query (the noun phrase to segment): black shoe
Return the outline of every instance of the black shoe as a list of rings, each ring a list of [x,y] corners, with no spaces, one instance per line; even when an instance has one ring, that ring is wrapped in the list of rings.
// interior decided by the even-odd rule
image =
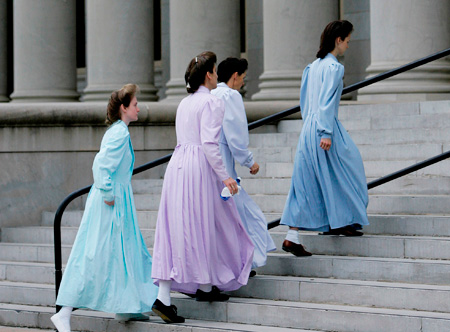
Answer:
[[[196,293],[196,301],[205,302],[221,302],[226,301],[229,299],[229,295],[228,295],[221,293],[219,289],[215,286],[213,286],[211,291],[209,292],[205,292],[198,289]]]
[[[340,234],[346,236],[354,237],[355,236],[362,236],[363,234],[363,232],[358,231],[350,225],[339,229],[340,230]]]
[[[340,235],[340,228],[336,229],[330,229],[329,231],[320,233],[318,234],[322,235],[338,235],[336,236]]]
[[[196,294],[192,294],[183,292],[179,292],[182,294],[187,296],[191,298],[196,298]]]
[[[152,307],[152,311],[162,318],[166,323],[181,323],[185,322],[185,318],[177,315],[177,309],[175,305],[167,306],[162,303],[159,299],[156,299]]]
[[[297,244],[288,240],[284,240],[283,244],[282,245],[282,249],[287,252],[289,252],[296,256],[300,257],[305,256],[311,256],[312,254],[304,249],[304,248],[301,244]]]
[[[249,276],[249,278],[251,278],[255,276],[257,274],[255,270],[251,270]]]

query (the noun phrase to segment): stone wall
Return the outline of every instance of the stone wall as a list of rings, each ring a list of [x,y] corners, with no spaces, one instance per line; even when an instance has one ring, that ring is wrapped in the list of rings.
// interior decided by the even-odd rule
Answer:
[[[0,104],[0,166],[2,172],[0,178],[0,227],[34,225],[39,224],[42,211],[55,211],[63,199],[72,192],[93,182],[91,167],[106,128],[104,120],[106,104],[86,102],[84,103],[20,104]],[[130,132],[136,156],[135,167],[172,152],[176,144],[174,122],[177,103],[139,103],[140,108],[139,121],[130,125]],[[276,102],[262,103],[252,102],[247,104],[250,122],[263,117],[294,106],[295,102]],[[160,166],[137,176],[141,178],[163,178],[165,166]],[[81,208],[82,204],[80,199],[71,204],[68,208]]]

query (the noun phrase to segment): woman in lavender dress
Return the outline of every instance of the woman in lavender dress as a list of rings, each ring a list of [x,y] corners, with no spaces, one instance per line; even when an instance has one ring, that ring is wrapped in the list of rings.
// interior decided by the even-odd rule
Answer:
[[[217,86],[216,55],[211,52],[204,52],[191,60],[185,75],[189,95],[181,101],[177,110],[176,123],[177,145],[166,170],[157,222],[153,255],[152,277],[160,289],[152,310],[168,323],[184,322],[184,318],[177,315],[176,307],[170,304],[170,290],[194,294],[197,301],[226,301],[228,296],[219,292],[235,290],[247,283],[251,267],[254,247],[244,228],[233,200],[223,201],[219,196],[225,185],[233,195],[238,192],[237,183],[229,175],[221,158],[218,144],[224,112],[223,101],[209,93]]]

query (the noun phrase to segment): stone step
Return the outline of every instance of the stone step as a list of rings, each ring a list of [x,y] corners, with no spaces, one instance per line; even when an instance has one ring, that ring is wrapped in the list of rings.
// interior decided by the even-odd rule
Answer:
[[[450,295],[450,285],[432,285],[401,283],[336,279],[310,278],[261,275],[249,279],[249,284],[230,294],[234,297],[243,297],[286,301],[363,306],[372,307],[443,312],[450,312],[450,303],[448,299]],[[43,284],[0,281],[0,292],[2,296],[2,303],[7,303],[25,305],[54,306],[55,296],[54,285]]]
[[[151,316],[150,321],[144,322],[130,322],[122,323],[114,320],[114,314],[84,310],[78,310],[72,313],[71,322],[72,331],[95,332],[141,332],[145,331],[150,332],[228,332],[291,332],[295,331],[302,332],[321,332],[317,330],[292,329],[280,327],[266,326],[228,322],[222,322],[188,319],[182,324],[165,324],[159,317]],[[34,328],[52,329],[54,332],[54,327],[49,318],[55,313],[54,308],[37,306],[29,306],[13,304],[0,304],[0,322],[8,326],[22,326]]]
[[[332,304],[312,303],[305,301],[280,301],[257,299],[231,298],[229,302],[219,303],[200,303],[180,295],[173,294],[173,302],[177,305],[179,314],[201,322],[192,322],[188,319],[185,324],[171,325],[160,323],[159,318],[152,316],[149,322],[137,322],[122,324],[132,331],[135,324],[139,324],[141,329],[152,332],[152,324],[158,324],[162,327],[169,326],[179,331],[178,327],[196,326],[200,324],[209,331],[215,327],[225,330],[242,331],[284,331],[284,329],[274,327],[295,328],[297,332],[299,328],[315,329],[341,331],[380,331],[375,329],[382,327],[384,331],[439,331],[435,330],[421,329],[421,327],[446,327],[450,322],[450,317],[448,313],[406,310],[379,308],[370,308],[356,305],[348,306]],[[341,292],[334,294],[338,296],[348,290],[344,297],[349,298],[350,293],[360,289],[359,284],[338,284],[319,281],[319,285],[314,285],[314,280],[301,283],[306,289],[300,293],[298,285],[300,281],[294,282],[292,279],[281,286],[286,290],[291,288],[294,293],[304,296],[307,300],[320,297],[320,294],[314,294],[314,289],[322,284],[321,293],[325,296],[325,289],[330,286],[333,291],[342,286]],[[119,323],[113,320],[113,315],[104,313],[84,310],[78,310],[73,313],[72,320],[72,329],[83,329],[83,331],[97,331],[97,324],[93,324],[92,319],[103,319],[103,325],[108,324],[109,328],[119,328],[110,325]],[[51,327],[46,320],[54,313],[54,309],[50,307],[13,304],[0,304],[0,317],[13,310],[20,312],[24,316],[32,311],[39,311],[43,317],[39,318],[41,325],[35,325],[29,327]],[[436,303],[444,298],[438,289],[431,290],[419,285],[416,289],[408,284],[403,288],[386,285],[385,294],[389,291],[416,294],[420,296],[423,292],[439,294],[439,299],[429,299]],[[17,325],[24,326],[19,315],[9,316],[8,322]],[[392,297],[390,292],[390,296],[377,295],[376,298],[383,302]],[[277,281],[267,281],[261,285],[269,286]],[[417,297],[416,303],[420,306],[420,297]],[[259,324],[258,329],[250,324]],[[408,306],[414,307],[414,303],[408,303]],[[409,329],[402,329],[404,324]],[[394,299],[400,303],[402,299]],[[222,323],[234,324],[230,326]]]
[[[399,258],[426,259],[450,260],[450,237],[437,237],[401,236],[366,235],[359,237],[331,236],[318,235],[318,233],[308,232],[300,232],[300,241],[312,254],[324,255],[366,257]],[[277,247],[278,252],[283,252],[281,248],[284,240],[286,236],[286,232],[272,232],[271,235]]]
[[[421,215],[428,214],[450,214],[450,195],[370,195],[368,208],[367,210],[369,214],[417,214]],[[261,207],[264,212],[278,213],[282,213],[286,200],[286,195],[252,195],[253,200]]]
[[[371,119],[371,129],[384,129],[382,130],[390,129],[394,129],[428,128],[432,129],[441,128],[450,128],[450,114],[442,114],[438,115],[432,114],[423,114],[419,115],[402,115],[386,117],[375,117]]]
[[[402,160],[415,160],[420,161],[425,160],[445,152],[447,145],[443,143],[420,143],[414,144],[406,143],[404,144],[376,145],[359,145],[359,150],[364,161],[374,160],[375,161],[384,161],[389,160],[393,161]],[[249,148],[253,153],[254,159],[258,164],[271,162],[284,163],[293,163],[295,159],[296,147],[292,147],[264,148],[261,147],[257,148]],[[248,172],[248,168],[244,168],[247,172]]]
[[[389,130],[359,131],[349,131],[350,136],[358,146],[363,145],[380,145],[401,144],[424,143],[430,143],[434,142],[439,143],[448,143],[448,128],[406,128],[404,129]],[[448,147],[444,150],[447,151]]]
[[[440,240],[446,241],[445,237],[450,237],[450,216],[426,215],[421,216],[417,215],[369,215],[370,225],[364,227],[365,238],[368,238],[370,234],[383,235],[397,235],[397,237],[387,237],[399,241],[399,236],[414,236],[406,241],[416,240],[424,246],[426,237],[433,237],[432,242],[441,243]],[[4,261],[39,262],[43,262],[52,263],[54,258],[53,239],[46,244],[16,243],[10,243],[0,242],[0,260]],[[277,242],[279,251],[281,248],[281,242],[287,230],[287,226],[279,226],[271,230],[272,235]],[[149,229],[155,228],[155,224],[147,228],[141,227],[143,233],[147,240],[148,246],[152,247],[152,234]],[[68,239],[69,244],[62,244],[62,255],[64,263],[68,259],[70,252],[72,243]],[[280,214],[268,214],[266,217],[269,222],[280,217]],[[441,253],[438,247],[428,258],[438,257],[445,252]],[[302,241],[308,241],[309,235],[315,233],[301,232]],[[368,255],[374,254],[369,246],[366,250]],[[66,237],[65,228],[62,228],[62,238]],[[345,242],[347,240],[353,241],[351,238],[338,238]],[[317,241],[320,243],[327,240],[323,240],[321,236]],[[321,249],[319,244],[317,244],[319,251],[313,250],[317,254]],[[358,254],[363,256],[363,251],[358,250]],[[311,244],[308,242],[308,248],[312,250]],[[353,248],[349,248],[349,252],[354,252]],[[424,248],[424,253],[430,250]],[[436,248],[432,244],[430,248]],[[148,211],[143,213],[154,213]]]
[[[369,194],[395,194],[408,195],[412,194],[421,195],[445,195],[449,194],[450,182],[450,177],[441,177],[423,176],[407,175],[369,190]],[[367,178],[368,183],[378,178]]]
[[[450,270],[450,261],[444,260],[410,259],[370,257],[355,257],[316,255],[298,258],[290,254],[280,253],[269,253],[267,265],[257,270],[259,274],[306,277],[347,279],[415,283],[443,285],[449,284],[448,277]],[[19,282],[44,283],[50,284],[54,283],[54,264],[50,263],[12,262],[0,261],[0,280]]]
[[[38,306],[50,307],[54,307],[55,303],[55,288],[54,284],[49,284],[27,283],[20,282],[0,281],[0,293],[2,294],[1,303]]]
[[[369,215],[369,219],[370,225],[364,227],[365,234],[386,234],[412,236],[431,236],[438,237],[442,236],[446,237],[450,237],[450,216],[424,215]]]
[[[16,327],[4,326],[0,325],[0,332],[45,332],[43,331],[51,332],[49,331],[53,332],[56,330],[52,329],[53,330],[45,329],[35,329]]]
[[[367,160],[363,161],[364,164],[365,174],[367,178],[377,178],[385,176],[416,164],[428,158],[422,158],[424,159],[408,160]],[[256,176],[250,174],[247,169],[237,164],[236,169],[237,173],[244,179],[253,177],[256,178],[291,178],[294,167],[294,162],[265,162],[260,164],[260,170]],[[423,176],[427,177],[431,176],[440,177],[450,177],[450,160],[447,159],[435,164],[410,173],[410,176]]]
[[[53,244],[54,240],[53,231],[53,227],[39,226],[32,226],[30,227],[10,227],[2,228],[2,243],[17,243],[40,244]],[[63,227],[61,230],[61,244],[73,244],[78,231],[78,227]],[[141,229],[141,232],[146,243],[153,243],[154,239],[154,229]]]
[[[315,255],[308,257],[296,257],[290,254],[270,253],[268,256],[267,265],[256,270],[258,274],[290,276],[318,278],[329,278],[374,281],[379,281],[413,283],[420,283],[434,285],[448,285],[449,281],[448,276],[450,272],[450,262],[437,260],[402,259],[392,258],[362,257],[354,257]]]
[[[371,194],[436,194],[438,195],[447,194],[450,186],[450,176],[446,177],[438,177],[410,174],[377,187],[370,190]],[[291,183],[291,177],[283,178],[263,178],[252,176],[242,178],[241,184],[249,194],[288,194]],[[146,192],[146,180],[136,180],[133,184],[133,188],[136,194],[147,194],[152,192]],[[43,225],[53,225],[54,214],[47,213],[43,213]],[[378,179],[378,177],[368,177],[367,182]],[[81,216],[77,216],[76,219],[81,219]],[[152,182],[157,180],[148,180]],[[243,173],[247,176],[247,172]],[[64,216],[69,212],[67,211]],[[248,170],[244,168],[246,172]]]
[[[339,108],[339,117],[344,119],[347,118],[363,118],[372,117],[388,118],[393,116],[412,115],[422,115],[439,114],[445,116],[449,114],[450,106],[449,100],[444,100],[442,101],[409,102],[395,102],[366,104],[359,102],[349,102],[351,103],[342,102]]]
[[[418,284],[352,280],[272,276],[268,275],[258,275],[248,280],[249,284],[231,293],[233,296],[274,300],[316,303],[323,303],[372,307],[443,312],[450,313],[450,285],[430,285]]]
[[[226,302],[210,304],[204,303],[194,303],[193,299],[180,298],[174,300],[181,314],[197,319],[210,319],[227,322],[232,321],[250,324],[258,324],[294,328],[317,329],[333,331],[340,331],[379,332],[381,328],[384,331],[408,332],[417,331],[437,331],[439,327],[446,331],[450,326],[450,313],[436,313],[408,310],[401,310],[325,304],[318,304],[299,302],[236,298]]]
[[[157,215],[157,211],[137,210],[137,217],[139,224],[141,228],[154,228],[156,225]],[[64,212],[62,221],[61,226],[66,227],[78,227],[81,221],[84,210],[70,210]],[[44,212],[42,220],[42,226],[48,226],[53,227],[54,223],[54,213],[50,212]]]
[[[360,237],[325,236],[312,232],[300,232],[300,242],[315,254],[326,255],[374,257],[427,259],[445,259],[450,260],[450,237],[410,236],[400,236],[368,235]],[[20,227],[18,228],[4,228],[5,239],[0,245],[3,251],[0,255],[0,260],[17,261],[24,261],[24,258],[31,262],[53,262],[52,237],[54,229],[47,227]],[[74,241],[78,228],[65,228],[61,230],[64,256],[70,252],[69,247]],[[270,232],[279,252],[282,252],[281,247],[286,235],[286,231],[280,230]],[[141,229],[146,245],[151,249],[154,242],[155,229]],[[51,246],[45,248],[38,244],[46,244]]]

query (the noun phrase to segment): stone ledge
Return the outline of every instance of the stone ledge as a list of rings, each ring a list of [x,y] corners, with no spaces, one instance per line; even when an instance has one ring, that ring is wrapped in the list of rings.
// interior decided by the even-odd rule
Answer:
[[[0,127],[11,126],[52,126],[97,125],[99,126],[104,125],[106,110],[106,102],[89,102],[75,103],[42,103],[28,104],[10,103],[0,104]],[[178,102],[164,101],[166,102],[139,102],[140,109],[139,120],[133,125],[146,124],[173,124],[175,120],[175,116]],[[297,105],[297,102],[287,101],[270,101],[266,102],[245,102],[245,106],[248,114],[249,121],[253,121],[273,114]],[[292,118],[299,118],[299,114],[295,114]]]

